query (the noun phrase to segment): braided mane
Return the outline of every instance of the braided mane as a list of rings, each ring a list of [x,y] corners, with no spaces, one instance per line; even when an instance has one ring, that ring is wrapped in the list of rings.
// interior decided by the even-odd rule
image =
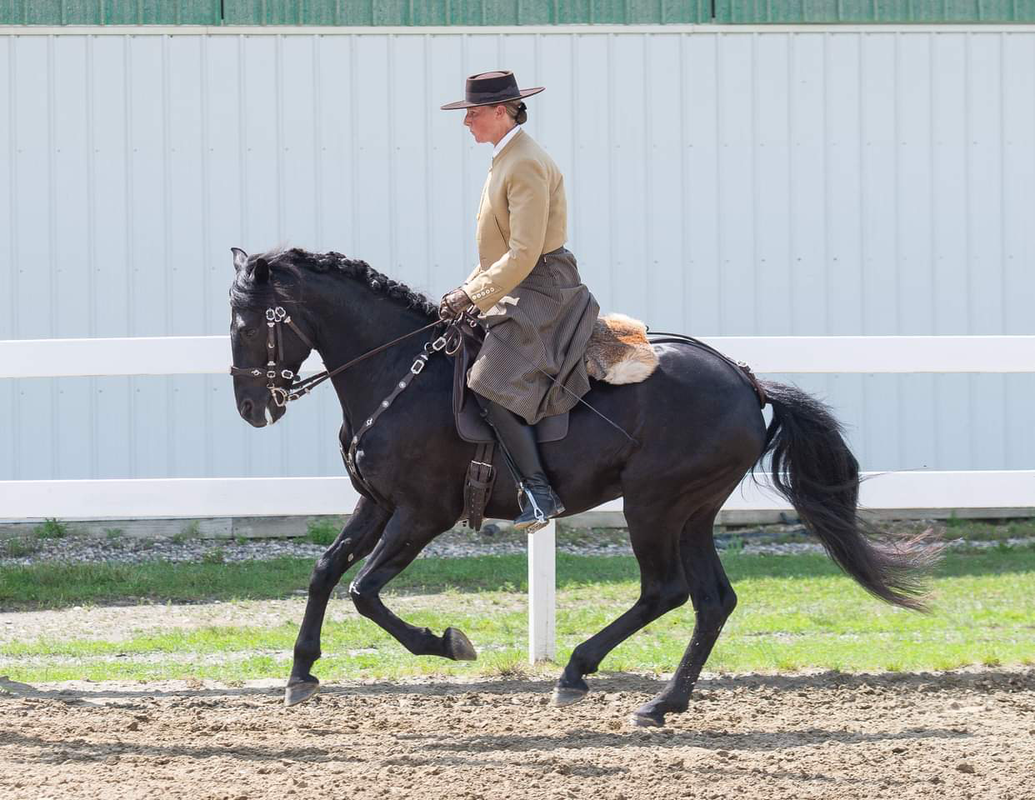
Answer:
[[[249,263],[261,257],[269,263],[273,276],[278,268],[297,274],[302,270],[319,274],[339,274],[362,283],[371,291],[389,298],[401,306],[419,311],[429,317],[438,317],[438,306],[425,295],[381,273],[362,260],[350,258],[338,252],[312,253],[300,248],[292,248],[287,250],[275,250],[249,257]],[[242,271],[234,282],[231,292],[233,300],[247,302],[256,298],[257,291]]]

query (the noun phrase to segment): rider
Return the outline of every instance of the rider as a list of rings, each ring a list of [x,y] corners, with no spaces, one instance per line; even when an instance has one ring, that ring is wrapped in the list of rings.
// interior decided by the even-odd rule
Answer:
[[[489,332],[468,376],[468,385],[475,393],[489,422],[519,471],[528,503],[514,523],[516,528],[539,528],[544,520],[562,514],[565,508],[551,486],[541,463],[534,425],[544,417],[569,411],[590,388],[584,356],[600,308],[579,275],[574,255],[563,247],[566,240],[566,201],[562,175],[551,157],[519,126],[528,119],[524,98],[543,91],[543,87],[521,90],[511,71],[492,71],[468,77],[465,100],[443,105],[443,109],[466,109],[464,122],[477,142],[494,144],[492,163],[481,196],[476,229],[479,263],[463,284],[441,298],[440,316],[452,320],[473,304],[481,312],[480,321]]]

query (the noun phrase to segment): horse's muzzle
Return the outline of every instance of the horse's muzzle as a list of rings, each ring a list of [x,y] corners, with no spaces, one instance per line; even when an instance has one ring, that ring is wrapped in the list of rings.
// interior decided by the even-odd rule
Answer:
[[[286,407],[276,405],[268,393],[264,392],[259,403],[249,397],[242,398],[238,404],[238,410],[241,417],[254,427],[261,428],[276,422],[286,413]]]

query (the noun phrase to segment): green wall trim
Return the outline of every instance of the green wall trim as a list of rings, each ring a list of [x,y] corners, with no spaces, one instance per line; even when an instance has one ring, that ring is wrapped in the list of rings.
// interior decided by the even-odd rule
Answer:
[[[346,2],[342,0],[224,0],[224,24],[241,25],[268,25],[417,26],[497,26],[563,24],[661,24],[706,22],[711,20],[711,0],[542,0],[366,0],[362,2]]]
[[[504,26],[570,24],[682,24],[937,23],[1035,23],[1035,0],[477,0],[475,0],[0,0],[0,25],[200,25],[413,26]]]
[[[127,0],[0,0],[0,24],[49,25],[165,25],[192,24],[221,25],[221,0]]]
[[[1035,21],[1035,0],[785,0],[717,0],[715,22],[728,24],[747,23],[753,24],[778,23],[794,24],[805,23],[920,23],[928,24],[951,23],[1003,23]]]

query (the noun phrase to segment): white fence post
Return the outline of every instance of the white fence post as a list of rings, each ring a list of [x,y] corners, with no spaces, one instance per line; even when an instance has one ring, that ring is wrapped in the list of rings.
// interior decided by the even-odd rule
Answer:
[[[555,631],[556,627],[555,532],[556,526],[552,519],[546,527],[528,536],[529,632],[529,660],[532,664],[542,660],[554,660],[556,653]]]

